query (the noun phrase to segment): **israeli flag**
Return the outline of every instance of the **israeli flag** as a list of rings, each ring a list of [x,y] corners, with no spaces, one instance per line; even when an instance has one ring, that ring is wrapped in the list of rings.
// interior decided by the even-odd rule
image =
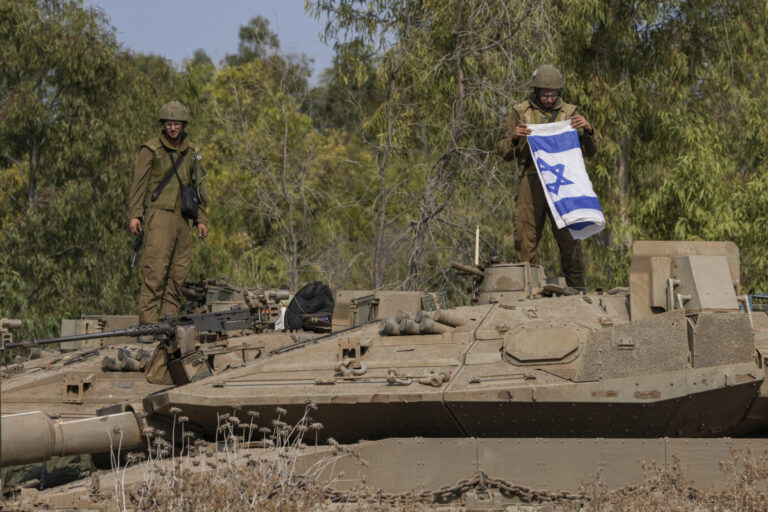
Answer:
[[[579,141],[578,131],[570,127],[570,120],[553,123],[527,125],[532,132],[527,138],[535,165],[542,184],[549,207],[558,228],[568,227],[574,239],[585,239],[600,232],[605,227],[605,219],[585,167]]]

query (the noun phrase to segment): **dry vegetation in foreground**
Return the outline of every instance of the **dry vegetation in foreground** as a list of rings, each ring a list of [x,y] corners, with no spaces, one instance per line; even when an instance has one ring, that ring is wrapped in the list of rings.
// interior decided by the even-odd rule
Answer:
[[[296,470],[297,460],[307,447],[305,439],[317,445],[317,433],[324,427],[311,419],[310,412],[317,407],[308,401],[302,418],[293,427],[282,420],[287,411],[276,407],[277,416],[266,427],[256,411],[246,411],[243,418],[237,415],[243,412],[235,408],[232,413],[219,416],[215,444],[196,439],[183,429],[188,420],[177,407],[170,410],[174,417],[171,434],[150,428],[144,430],[149,448],[148,454],[128,454],[125,465],[120,466],[120,453],[113,454],[112,461],[115,484],[105,499],[113,510],[135,510],[170,511],[184,510],[207,511],[301,511],[322,509],[333,502],[326,489],[315,482],[322,473],[333,472],[334,464],[343,457],[355,457],[364,465],[354,447],[342,446],[331,439],[328,454],[299,475]],[[403,510],[423,510],[425,505],[418,503],[412,496],[404,496],[394,501],[383,501],[379,495],[360,488],[354,491],[355,510],[377,511],[390,510],[394,507]],[[144,476],[139,486],[125,485],[125,474],[131,466],[139,466]],[[99,494],[99,481],[92,478],[91,488],[92,494]],[[259,450],[245,449],[255,443],[262,445]],[[212,446],[218,446],[220,450],[214,451]]]
[[[719,463],[724,485],[720,491],[703,490],[695,488],[684,476],[679,459],[675,456],[673,464],[666,470],[658,465],[644,465],[645,477],[643,481],[612,491],[601,482],[599,476],[581,489],[585,497],[582,502],[559,503],[554,510],[561,511],[599,511],[614,512],[631,510],[641,512],[765,512],[768,508],[768,454],[757,455],[749,451],[743,453],[732,452],[731,460]]]
[[[312,421],[310,413],[316,406],[308,402],[303,418],[291,427],[282,420],[286,411],[277,407],[277,418],[271,421],[271,426],[261,426],[256,412],[245,412],[242,420],[238,410],[220,416],[216,444],[224,449],[213,451],[209,443],[197,440],[183,428],[187,418],[176,408],[170,439],[182,439],[181,457],[176,457],[179,448],[165,439],[167,433],[146,429],[150,447],[148,455],[129,454],[126,464],[121,467],[119,453],[113,457],[115,485],[101,503],[116,511],[132,510],[259,511],[350,510],[378,511],[389,510],[417,511],[434,509],[440,505],[426,501],[411,493],[393,496],[361,488],[347,494],[347,506],[334,503],[336,495],[316,481],[321,474],[334,474],[334,464],[343,457],[359,457],[354,448],[339,445],[331,440],[331,450],[301,475],[297,473],[297,460],[306,447],[305,440],[313,444],[322,425]],[[733,453],[730,461],[720,463],[725,486],[719,491],[695,489],[686,479],[677,458],[668,470],[655,465],[645,465],[645,480],[616,490],[609,490],[598,475],[579,490],[579,499],[539,501],[544,510],[561,511],[730,511],[763,512],[768,509],[768,454]],[[139,486],[125,485],[125,472],[131,465],[141,468],[143,478]],[[91,492],[100,495],[98,478],[92,477]],[[260,450],[245,449],[253,440],[262,443]]]

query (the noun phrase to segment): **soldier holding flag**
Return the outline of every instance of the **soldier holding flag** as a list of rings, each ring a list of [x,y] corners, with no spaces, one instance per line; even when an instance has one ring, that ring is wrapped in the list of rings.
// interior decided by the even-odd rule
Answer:
[[[527,140],[531,132],[527,125],[549,123],[570,120],[572,128],[578,130],[580,144],[583,155],[589,157],[595,155],[597,147],[592,125],[581,115],[577,113],[577,107],[564,102],[560,96],[565,83],[562,73],[553,66],[544,64],[534,71],[530,84],[533,90],[527,100],[514,106],[507,120],[505,136],[498,142],[499,151],[506,161],[516,160],[519,168],[518,190],[514,215],[515,227],[514,239],[517,261],[535,263],[537,250],[546,219],[550,218],[554,235],[560,250],[561,262],[568,286],[584,288],[586,284],[583,258],[580,246],[567,228],[558,229],[552,218]]]

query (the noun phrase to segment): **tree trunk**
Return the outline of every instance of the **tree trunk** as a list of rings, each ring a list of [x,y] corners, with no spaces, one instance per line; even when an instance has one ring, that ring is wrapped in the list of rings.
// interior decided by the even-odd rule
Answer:
[[[37,171],[39,163],[39,144],[30,145],[29,162],[28,198],[28,204],[33,205],[36,196],[37,182]]]

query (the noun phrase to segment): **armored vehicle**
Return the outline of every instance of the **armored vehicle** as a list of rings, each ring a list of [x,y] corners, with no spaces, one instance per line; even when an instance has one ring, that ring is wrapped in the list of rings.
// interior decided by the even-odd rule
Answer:
[[[655,459],[666,465],[675,453],[695,469],[694,482],[703,485],[717,483],[717,462],[737,446],[765,450],[768,427],[768,390],[765,380],[765,355],[768,350],[768,316],[750,309],[750,301],[741,291],[738,248],[730,242],[635,242],[628,287],[587,294],[549,281],[536,265],[499,263],[487,266],[458,266],[476,280],[471,306],[447,308],[437,295],[420,296],[418,312],[388,309],[392,303],[375,292],[341,302],[352,306],[338,313],[352,325],[337,332],[276,349],[270,357],[247,361],[235,367],[209,370],[204,377],[148,394],[141,401],[116,403],[107,416],[78,425],[77,431],[118,431],[129,450],[142,446],[141,421],[168,430],[183,413],[186,429],[214,439],[224,417],[248,413],[266,423],[277,411],[285,424],[301,424],[310,402],[319,442],[362,443],[360,451],[379,463],[349,471],[347,480],[327,476],[338,489],[365,481],[394,492],[437,487],[482,473],[479,482],[509,491],[513,484],[574,490],[582,479],[607,465],[610,485],[624,485],[641,474],[638,460]],[[76,429],[38,417],[23,415],[3,417],[3,460],[14,464],[75,451],[103,450],[116,442],[115,435],[92,436],[88,443],[65,441]],[[35,451],[14,449],[21,442],[45,448]],[[195,349],[180,347],[182,359]],[[752,437],[742,442],[725,437]]]

